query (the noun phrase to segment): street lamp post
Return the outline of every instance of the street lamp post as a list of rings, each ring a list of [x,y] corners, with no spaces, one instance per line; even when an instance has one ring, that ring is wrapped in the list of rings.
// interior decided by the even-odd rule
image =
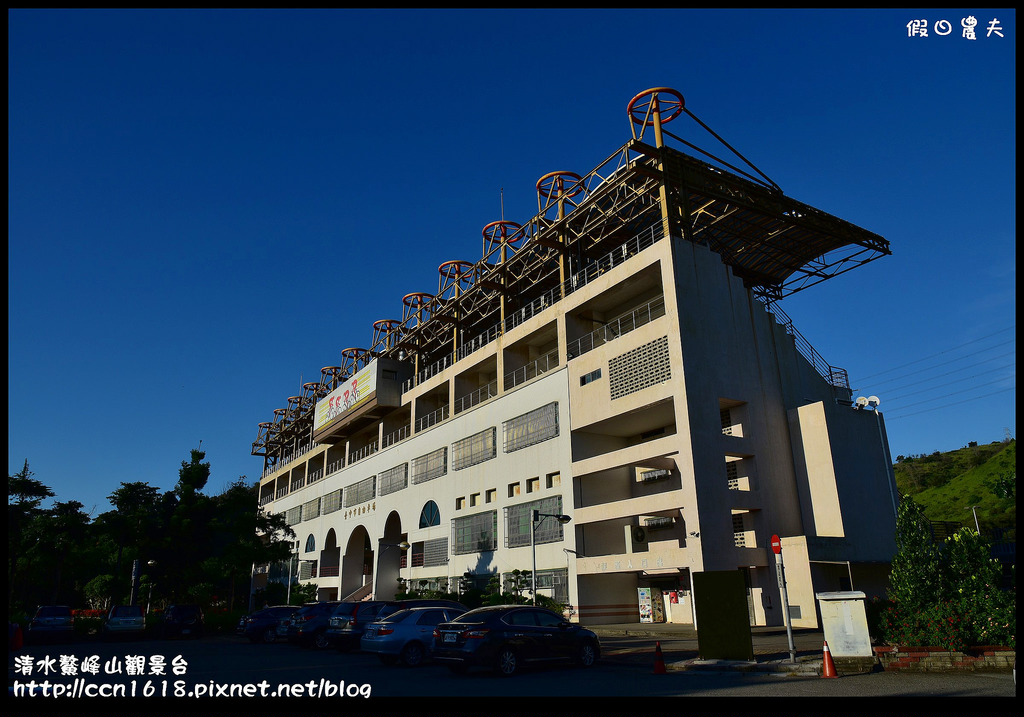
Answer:
[[[532,561],[531,583],[532,599],[533,604],[536,605],[537,601],[536,584],[536,573],[537,569],[536,560],[536,553],[535,530],[537,525],[546,517],[554,517],[560,524],[565,525],[571,521],[571,517],[563,514],[550,514],[540,513],[537,509],[531,512],[530,530]]]
[[[976,526],[976,531],[980,537],[980,527],[976,512],[976,506],[973,505],[968,508],[972,511],[974,519]]]
[[[135,559],[133,563],[129,604],[133,606],[137,603],[140,586],[141,572],[141,560]],[[148,560],[147,565],[151,567],[157,564],[155,560]]]

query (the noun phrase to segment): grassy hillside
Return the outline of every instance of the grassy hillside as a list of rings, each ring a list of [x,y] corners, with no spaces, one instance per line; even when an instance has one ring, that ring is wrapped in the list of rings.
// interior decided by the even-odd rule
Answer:
[[[1016,517],[1015,486],[1015,440],[979,446],[975,444],[950,452],[916,456],[899,456],[894,467],[898,489],[923,507],[927,516],[934,521],[955,521],[970,526],[975,525],[971,507],[976,505],[977,517],[984,535],[997,528],[1015,535]]]

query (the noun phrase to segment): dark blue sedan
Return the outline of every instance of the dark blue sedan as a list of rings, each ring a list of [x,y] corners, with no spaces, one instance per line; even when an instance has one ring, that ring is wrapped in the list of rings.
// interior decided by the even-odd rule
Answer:
[[[586,667],[592,666],[600,657],[600,642],[595,633],[565,619],[551,610],[527,605],[505,605],[474,609],[437,627],[433,633],[432,658],[448,665],[453,672],[461,673],[473,666],[489,667],[502,676],[511,676],[527,665],[573,663]]]
[[[277,625],[280,620],[288,617],[298,610],[300,606],[278,606],[266,607],[242,618],[235,632],[246,637],[254,643],[273,643],[277,638]]]

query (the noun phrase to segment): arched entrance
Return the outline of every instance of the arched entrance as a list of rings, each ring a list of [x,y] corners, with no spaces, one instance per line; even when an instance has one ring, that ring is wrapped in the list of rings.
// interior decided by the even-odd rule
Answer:
[[[320,588],[318,595],[318,599],[329,600],[338,599],[339,591],[338,583],[340,576],[340,562],[341,552],[335,531],[332,527],[328,532],[324,542],[323,548],[320,552],[319,566]]]
[[[379,542],[374,595],[375,599],[389,600],[394,598],[398,588],[402,559],[405,554],[398,545],[407,538],[402,533],[400,516],[394,510],[388,517],[385,524],[384,536]]]
[[[372,580],[374,556],[369,535],[364,526],[358,526],[351,533],[345,549],[341,567],[340,600],[361,600],[372,592],[373,586]]]

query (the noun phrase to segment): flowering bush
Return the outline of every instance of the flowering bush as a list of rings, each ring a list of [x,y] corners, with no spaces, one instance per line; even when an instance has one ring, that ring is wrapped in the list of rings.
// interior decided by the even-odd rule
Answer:
[[[897,519],[898,552],[893,561],[889,606],[877,601],[874,605],[879,635],[890,645],[938,647],[952,651],[963,651],[970,646],[987,645],[1015,646],[1015,586],[1008,590],[1001,589],[1002,570],[998,561],[991,559],[989,545],[971,528],[963,528],[948,539],[940,551],[929,545],[923,532],[925,524],[923,514],[911,499],[903,499]]]
[[[884,609],[881,615],[881,628],[887,642],[894,645],[929,646],[938,647],[952,651],[962,651],[971,644],[968,626],[953,603],[939,602],[919,610],[907,611],[895,606]]]

